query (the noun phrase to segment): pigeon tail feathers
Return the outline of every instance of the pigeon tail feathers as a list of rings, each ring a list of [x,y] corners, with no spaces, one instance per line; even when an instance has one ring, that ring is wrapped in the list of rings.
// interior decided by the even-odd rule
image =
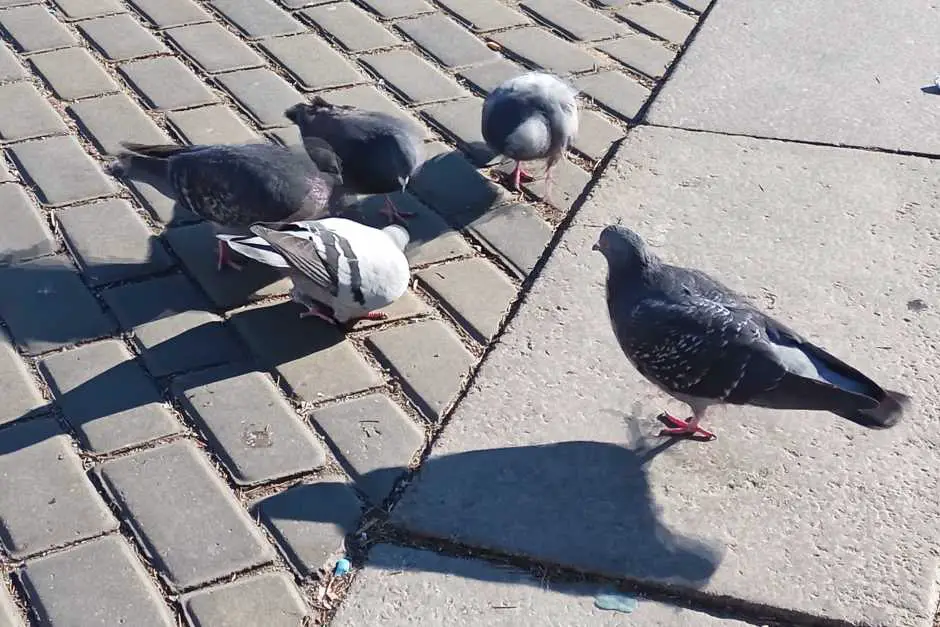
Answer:
[[[166,177],[168,173],[168,161],[170,157],[190,151],[195,147],[172,144],[151,145],[129,142],[122,142],[123,153],[119,154],[116,161],[109,168],[111,174],[126,174],[132,171],[142,172],[153,176]]]

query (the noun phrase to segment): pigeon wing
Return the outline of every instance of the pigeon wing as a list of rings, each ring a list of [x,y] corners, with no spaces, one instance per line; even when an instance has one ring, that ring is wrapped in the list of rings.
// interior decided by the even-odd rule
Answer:
[[[332,249],[329,245],[324,246],[323,234],[333,235],[327,231],[320,229],[314,224],[305,228],[289,225],[273,228],[259,224],[251,227],[251,231],[268,242],[275,251],[283,257],[289,266],[311,281],[319,288],[335,297],[339,294],[339,280],[337,271],[338,255],[330,255]],[[321,248],[326,254],[320,253]]]

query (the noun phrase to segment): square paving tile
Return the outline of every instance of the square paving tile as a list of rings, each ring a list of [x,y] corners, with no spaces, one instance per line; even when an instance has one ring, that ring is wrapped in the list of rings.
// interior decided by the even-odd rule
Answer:
[[[62,120],[48,102],[31,83],[18,82],[0,86],[0,139],[8,141],[26,139],[47,135],[66,133],[67,128]]]
[[[69,100],[116,92],[119,88],[93,56],[84,48],[73,47],[30,56],[30,61],[53,90],[59,99]]]

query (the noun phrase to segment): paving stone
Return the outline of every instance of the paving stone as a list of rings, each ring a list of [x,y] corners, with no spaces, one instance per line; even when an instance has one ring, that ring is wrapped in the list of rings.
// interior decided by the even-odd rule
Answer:
[[[428,137],[426,127],[409,111],[402,108],[377,88],[370,85],[360,85],[352,87],[318,94],[332,104],[351,105],[367,109],[383,112],[408,121],[412,123],[415,131],[424,138]]]
[[[254,39],[279,35],[299,33],[305,30],[303,26],[282,9],[267,0],[210,0],[208,4],[217,10],[248,37]]]
[[[384,324],[391,321],[401,320],[431,313],[431,309],[423,300],[419,298],[411,291],[406,291],[405,294],[393,303],[376,311],[382,312],[387,318],[383,321],[359,320],[352,326],[353,330],[359,330]],[[411,224],[411,220],[409,220],[409,228]]]
[[[393,50],[391,51],[360,57],[360,61],[381,77],[395,91],[411,102],[418,104],[461,97],[467,94],[457,83],[409,50]]]
[[[552,175],[553,180],[550,194],[546,196],[545,173],[545,162],[537,162],[528,166],[528,171],[536,178],[532,181],[523,183],[523,189],[554,207],[563,213],[567,213],[572,207],[590,181],[592,176],[567,159],[557,162]]]
[[[361,2],[367,6],[384,19],[394,19],[416,15],[433,11],[435,8],[423,0],[361,0]]]
[[[535,579],[530,573],[476,559],[458,558],[430,551],[380,544],[372,548],[364,570],[357,576],[331,624],[341,627],[379,624],[390,627],[425,624],[444,624],[465,627],[485,624],[491,627],[515,627],[519,625],[590,625],[600,627],[614,627],[632,624],[647,627],[746,627],[746,623],[713,617],[706,614],[641,598],[638,607],[628,620],[620,613],[601,610],[595,604],[595,597],[610,588],[588,584],[575,584]]]
[[[169,110],[190,107],[217,102],[218,98],[190,69],[177,58],[169,57],[160,57],[131,62],[119,66],[119,71],[145,100],[153,107],[159,110]]]
[[[238,486],[248,486],[309,472],[323,466],[326,459],[324,451],[318,440],[297,416],[271,380],[261,373],[248,371],[242,366],[224,366],[195,374],[185,375],[174,380],[173,389],[186,411],[198,423]]]
[[[16,55],[11,52],[6,46],[0,46],[0,81],[4,82],[26,78],[28,74],[17,59]]]
[[[576,0],[525,0],[520,3],[521,7],[535,14],[543,21],[553,26],[573,39],[583,41],[590,41],[609,38],[625,33],[627,29],[603,14]]]
[[[211,21],[212,16],[192,0],[128,0],[134,7],[155,25],[159,28],[165,28],[202,22]]]
[[[376,387],[382,384],[383,380],[336,327],[315,319],[299,319],[300,306],[292,302],[243,309],[231,315],[231,321],[263,367],[276,370],[280,378],[296,395],[309,402],[318,402]]]
[[[69,105],[70,112],[76,117],[83,128],[90,136],[100,152],[107,155],[116,155],[121,149],[121,142],[128,141],[149,144],[170,143],[169,138],[139,106],[125,94],[115,94],[98,98],[80,101]]]
[[[446,146],[435,142],[426,146],[428,157],[421,169],[410,181],[409,188],[423,201],[457,226],[480,215],[496,204],[500,204],[506,197],[505,191],[483,176],[457,151],[453,151]]]
[[[182,596],[180,600],[189,623],[198,626],[227,627],[245,627],[255,625],[270,627],[295,627],[304,623],[309,613],[300,594],[292,580],[286,573],[277,572],[263,574],[242,579],[238,581],[209,588]]]
[[[143,282],[113,288],[103,292],[102,297],[118,319],[121,327],[132,332],[132,339],[140,351],[144,364],[154,376],[161,377],[178,372],[187,371],[244,359],[245,355],[220,317],[207,311],[209,304],[188,279],[181,275],[172,275]]]
[[[13,40],[21,52],[30,53],[76,45],[78,41],[44,6],[34,5],[8,9],[0,13],[0,23]]]
[[[115,92],[120,89],[89,52],[83,48],[73,47],[60,50],[37,54],[30,57],[30,62],[50,86],[58,98],[65,100],[71,100]]]
[[[696,20],[664,3],[649,3],[628,5],[618,11],[618,14],[632,25],[646,32],[676,44],[682,45],[696,25]]]
[[[598,104],[618,116],[628,121],[634,120],[650,95],[651,91],[644,86],[623,74],[615,71],[605,71],[580,77],[575,80],[575,86]]]
[[[0,332],[0,396],[4,401],[0,408],[0,427],[21,418],[33,416],[45,408],[47,404],[43,397],[25,363],[18,355],[4,332]]]
[[[230,309],[261,298],[287,293],[290,289],[290,283],[273,268],[253,263],[246,263],[241,271],[234,272],[218,271],[216,265],[216,256],[217,248],[212,225],[204,222],[192,225],[173,228],[165,232],[165,236],[176,254],[181,258],[188,270],[219,309]]]
[[[260,46],[299,81],[304,89],[315,90],[361,83],[365,80],[349,62],[329,47],[324,41],[311,33],[262,41]]]
[[[266,134],[270,140],[281,144],[288,147],[293,146],[300,147],[302,144],[302,139],[298,127],[293,126],[271,129]]]
[[[368,336],[366,343],[375,354],[402,379],[405,390],[427,417],[434,421],[439,420],[456,396],[476,360],[463,345],[455,333],[439,321],[428,321],[384,330]]]
[[[0,317],[7,325],[17,345],[25,352],[32,355],[62,347],[80,341],[92,339],[109,334],[113,328],[111,321],[104,315],[95,299],[83,284],[78,274],[64,255],[45,257],[14,265],[0,268],[0,293],[5,295],[0,301]]]
[[[599,45],[598,49],[608,54],[624,65],[655,79],[662,78],[667,70],[676,53],[657,41],[640,34],[633,34]]]
[[[316,573],[327,561],[329,557],[342,549],[345,537],[356,529],[362,513],[362,507],[353,489],[347,485],[338,481],[321,480],[310,484],[297,485],[283,492],[263,499],[254,506],[253,511],[269,529],[287,558],[302,577]]]
[[[446,10],[455,15],[472,29],[478,32],[486,32],[494,30],[529,24],[530,20],[524,15],[495,0],[439,0],[439,4]]]
[[[579,113],[579,131],[572,145],[574,149],[591,159],[598,161],[605,156],[614,142],[622,138],[626,134],[623,129],[608,121],[601,115],[591,110],[582,109]]]
[[[307,9],[301,12],[326,33],[334,38],[349,52],[360,52],[398,45],[403,43],[388,30],[379,24],[360,8],[350,2],[341,2]]]
[[[41,94],[29,82],[18,82],[0,86],[0,139],[8,141],[26,139],[47,135],[64,133],[68,130],[63,121]]]
[[[260,140],[258,134],[247,125],[230,107],[223,105],[213,105],[205,107],[167,113],[167,119],[174,128],[191,144],[230,143],[254,143]]]
[[[55,252],[57,245],[50,232],[43,216],[20,185],[0,185],[0,212],[3,216],[3,227],[0,231],[0,264],[12,263]]]
[[[483,99],[473,97],[460,100],[430,105],[422,109],[422,114],[432,122],[432,124],[454,139],[475,165],[484,166],[492,162],[498,155],[487,146],[482,135],[480,120],[482,113]]]
[[[27,562],[20,570],[20,576],[29,597],[31,607],[37,614],[42,624],[84,627],[130,624],[142,627],[171,627],[176,624],[159,591],[150,580],[147,573],[127,543],[119,536],[113,535],[71,548],[65,551]]]
[[[701,13],[702,13],[712,4],[712,0],[671,0],[681,7]]]
[[[168,269],[174,264],[163,246],[128,202],[121,199],[113,199],[57,211],[56,217],[63,229],[66,241],[87,281],[95,285],[136,278]]]
[[[52,418],[43,418],[14,425],[4,430],[0,451],[0,477],[5,488],[0,493],[0,541],[13,559],[18,559],[115,529],[118,524],[85,475],[79,458],[73,449],[68,438]]]
[[[9,148],[21,172],[25,173],[36,186],[41,202],[52,206],[104,196],[114,193],[114,186],[93,160],[92,161],[73,137],[55,137],[42,140],[22,143]]]
[[[121,13],[127,11],[118,0],[55,0],[55,2],[67,19],[72,20],[85,19],[115,13]]]
[[[481,63],[497,59],[496,54],[485,45],[481,40],[469,33],[455,22],[440,12],[408,20],[397,22],[396,27],[428,53],[445,66],[450,68]]]
[[[417,275],[423,287],[442,303],[449,314],[479,342],[485,346],[495,336],[504,317],[517,295],[517,287],[496,267],[483,258],[471,258],[437,266],[424,270]],[[485,299],[480,298],[480,294],[487,294]]]
[[[535,27],[528,27],[492,34],[490,37],[517,57],[528,63],[545,69],[550,72],[562,75],[594,69],[600,64],[594,56],[541,28]]]
[[[173,43],[205,71],[211,74],[263,65],[263,59],[249,46],[219,24],[207,23],[173,28],[166,31]]]
[[[26,625],[19,609],[16,605],[8,589],[8,584],[2,579],[0,579],[0,626],[5,627],[25,627]]]
[[[554,232],[552,226],[543,220],[531,206],[523,204],[512,204],[493,209],[475,220],[468,227],[469,231],[491,252],[497,255],[513,269],[518,279],[525,279],[535,266],[552,237]]]
[[[121,14],[79,22],[78,27],[89,40],[108,58],[115,61],[123,61],[139,57],[168,52],[166,46],[128,14]]]
[[[305,100],[304,96],[276,73],[266,68],[260,68],[228,73],[220,76],[218,80],[234,97],[246,112],[263,128],[283,126],[290,124],[284,113],[288,108]]]
[[[96,469],[106,489],[122,509],[137,540],[154,561],[169,587],[176,592],[270,561],[273,557],[270,546],[199,449],[189,441],[178,441],[173,443],[103,463]]]
[[[361,398],[343,402],[314,410],[309,416],[327,436],[335,449],[351,468],[358,488],[367,495],[374,505],[380,505],[389,494],[398,478],[406,471],[415,455],[425,444],[424,431],[395,403],[383,394],[371,394]]]
[[[282,5],[289,9],[297,9],[314,5],[327,4],[336,0],[278,0]]]
[[[167,226],[176,226],[188,223],[197,222],[201,220],[197,215],[182,207],[176,202],[174,194],[166,180],[159,180],[154,176],[132,179],[126,179],[125,182],[134,193],[145,209],[149,211],[156,220]]]
[[[485,94],[489,93],[505,81],[528,72],[526,68],[505,59],[500,59],[493,62],[460,70],[457,75]]]

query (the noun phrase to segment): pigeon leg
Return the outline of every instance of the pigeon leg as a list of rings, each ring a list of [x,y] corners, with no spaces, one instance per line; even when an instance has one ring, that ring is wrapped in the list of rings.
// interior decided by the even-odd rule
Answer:
[[[217,254],[217,270],[221,272],[224,267],[230,267],[236,270],[240,270],[242,269],[241,265],[235,262],[231,259],[229,247],[226,242],[218,239]]]
[[[361,319],[370,320],[385,320],[389,317],[386,313],[377,311],[370,311],[361,317]]]
[[[516,161],[516,164],[511,174],[512,184],[512,189],[515,191],[520,191],[520,181],[529,181],[533,180],[533,176],[523,168],[521,161]]]
[[[299,316],[301,319],[309,317],[314,317],[319,318],[323,320],[332,325],[336,325],[337,322],[331,315],[324,313],[315,307],[309,307],[307,311],[300,313]]]
[[[414,217],[415,213],[413,212],[402,212],[397,209],[388,194],[385,195],[386,203],[380,211],[381,214],[389,219],[389,223],[392,224],[399,222],[406,225],[406,219],[409,218]]]
[[[690,435],[690,436],[699,434],[703,436],[708,440],[715,439],[716,436],[712,433],[701,428],[697,425],[704,416],[704,412],[694,412],[692,417],[687,420],[682,420],[664,412],[663,417],[666,421],[676,426],[661,430],[659,435],[664,436],[668,435],[675,436]]]

